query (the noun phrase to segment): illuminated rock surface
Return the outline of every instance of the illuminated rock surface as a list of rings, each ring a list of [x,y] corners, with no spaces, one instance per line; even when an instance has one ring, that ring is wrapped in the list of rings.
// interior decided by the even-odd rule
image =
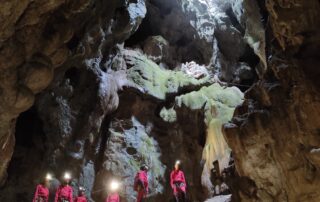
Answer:
[[[202,175],[202,184],[210,190],[213,189],[210,179],[210,172],[214,167],[212,162],[218,161],[220,172],[225,168],[228,167],[231,150],[224,139],[221,128],[223,124],[228,123],[232,119],[235,108],[243,102],[243,93],[238,89],[234,87],[228,88],[223,87],[218,84],[214,84],[208,87],[204,87],[199,90],[177,97],[176,102],[178,107],[185,106],[193,110],[200,109],[204,109],[204,118],[207,128],[206,142],[204,146],[202,157],[205,162],[205,164]]]

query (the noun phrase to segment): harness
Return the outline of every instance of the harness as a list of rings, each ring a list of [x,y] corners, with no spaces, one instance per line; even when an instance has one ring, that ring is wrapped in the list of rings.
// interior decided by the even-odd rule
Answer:
[[[36,202],[47,202],[47,199],[43,196],[38,196],[36,200]]]
[[[142,180],[138,179],[136,182],[135,188],[136,186],[136,191],[138,191],[138,192],[145,189],[144,182]]]
[[[179,181],[175,181],[173,182],[175,186],[181,188],[179,187],[184,187],[185,185],[183,182]]]
[[[69,199],[61,198],[60,197],[59,202],[70,202]]]

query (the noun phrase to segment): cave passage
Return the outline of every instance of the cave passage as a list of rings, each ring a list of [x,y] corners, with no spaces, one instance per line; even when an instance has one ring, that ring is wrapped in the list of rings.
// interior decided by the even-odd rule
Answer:
[[[17,120],[15,134],[16,142],[16,146],[29,148],[28,147],[37,147],[44,149],[45,135],[43,128],[42,120],[39,117],[36,110],[35,105],[28,110],[20,115]]]

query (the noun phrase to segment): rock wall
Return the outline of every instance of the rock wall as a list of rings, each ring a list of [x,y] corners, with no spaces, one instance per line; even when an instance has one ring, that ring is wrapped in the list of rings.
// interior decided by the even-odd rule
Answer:
[[[17,162],[16,166],[11,166],[12,177],[7,183],[1,195],[1,201],[30,201],[31,187],[23,184],[39,182],[39,178],[49,167],[56,171],[56,177],[60,177],[59,170],[69,168],[67,164],[62,167],[68,155],[72,160],[69,165],[78,169],[83,165],[89,165],[90,160],[84,160],[85,141],[89,139],[91,143],[96,141],[95,135],[100,127],[99,120],[116,108],[118,102],[116,92],[121,84],[121,79],[116,80],[112,76],[102,75],[102,71],[94,68],[97,56],[102,60],[102,52],[109,52],[114,45],[127,39],[137,28],[146,13],[145,2],[97,1],[83,0],[85,1],[22,1],[5,1],[1,7],[1,46],[0,111],[0,142],[1,146],[0,157],[0,181],[2,186],[6,181],[7,177],[6,171],[15,147],[15,123],[19,114],[35,104],[36,108],[36,114],[43,122],[43,134],[31,134],[36,140],[27,147],[36,147],[35,150],[17,146],[15,149]],[[73,95],[84,92],[85,100]],[[13,189],[16,183],[21,187],[18,191]],[[38,94],[51,84],[44,93]],[[36,156],[32,153],[43,153]],[[21,134],[21,139],[27,139]],[[38,168],[33,168],[34,162]],[[84,166],[85,170],[91,166]],[[86,170],[82,174],[89,174]]]
[[[6,169],[12,155],[14,146],[14,126],[18,115],[33,105],[35,99],[35,95],[48,86],[52,80],[54,75],[63,69],[62,64],[73,60],[87,57],[94,54],[99,46],[109,46],[128,37],[141,21],[145,14],[144,1],[139,1],[136,3],[132,3],[116,1],[110,1],[106,2],[85,0],[81,1],[69,1],[67,2],[58,0],[50,1],[27,1],[4,1],[1,7],[1,32],[0,36],[1,58],[1,67],[0,90],[1,94],[0,117],[0,143],[2,150],[0,154],[2,165],[0,169],[0,181],[2,185],[6,178]],[[108,33],[109,29],[118,30],[112,34]],[[124,13],[129,15],[119,15],[120,9]],[[101,41],[107,40],[104,44]]]
[[[211,188],[203,189],[202,171],[212,168],[211,161],[228,159],[229,152],[219,155],[203,155],[203,148],[206,144],[206,128],[210,123],[200,105],[196,108],[185,103],[175,104],[175,98],[185,94],[188,99],[201,99],[188,93],[203,94],[201,88],[220,82],[215,73],[219,68],[214,69],[212,62],[212,37],[205,29],[213,30],[212,25],[203,22],[209,22],[212,16],[200,16],[199,10],[193,10],[184,6],[186,2],[138,1],[87,1],[78,2],[74,1],[52,1],[44,3],[40,1],[5,2],[0,14],[9,21],[3,21],[3,30],[1,34],[2,70],[0,79],[1,101],[0,109],[1,119],[0,139],[2,147],[0,154],[1,162],[0,176],[2,187],[0,201],[27,201],[31,199],[34,187],[47,171],[55,174],[50,193],[58,186],[60,177],[66,169],[73,174],[72,186],[76,189],[79,185],[85,185],[90,200],[102,200],[106,195],[105,182],[114,177],[122,179],[128,185],[120,191],[124,200],[132,201],[132,178],[139,164],[146,163],[152,165],[150,174],[153,178],[151,189],[151,199],[157,201],[167,200],[172,194],[167,181],[173,162],[180,158],[184,163],[189,189],[189,199],[203,201]],[[210,12],[205,6],[192,1],[187,5],[194,6],[204,12]],[[138,143],[144,141],[150,143],[140,148]],[[32,106],[32,108],[19,116],[19,114]],[[217,137],[224,142],[219,131]],[[162,109],[172,109],[164,114]],[[125,128],[121,128],[122,121],[126,123]],[[202,102],[214,102],[208,98]],[[211,156],[209,161],[203,156]],[[144,33],[149,28],[153,31]],[[128,48],[123,48],[123,41]],[[223,89],[217,84],[216,88]],[[145,150],[152,151],[147,154]]]
[[[204,201],[212,192],[209,169],[216,169],[213,164],[217,160],[221,172],[228,162],[232,148],[239,176],[234,176],[232,190],[236,200],[249,201],[318,201],[320,197],[317,188],[319,184],[319,125],[317,117],[319,109],[318,53],[319,47],[319,2],[315,0],[305,2],[294,0],[289,1],[209,0],[132,0],[30,1],[4,1],[0,9],[0,128],[0,201],[31,201],[34,187],[48,171],[55,174],[51,189],[53,194],[63,172],[67,170],[73,174],[72,186],[77,190],[78,185],[85,185],[90,201],[102,201],[107,195],[106,184],[115,177],[123,182],[120,192],[123,201],[134,201],[134,194],[132,189],[133,177],[140,164],[147,163],[150,167],[150,201],[170,201],[173,195],[167,181],[173,164],[178,158],[182,161],[188,184],[188,198],[192,201]],[[220,127],[230,120],[236,107],[243,102],[242,106],[237,108],[232,123],[225,124],[223,134]]]
[[[318,188],[320,183],[319,172],[319,122],[317,117],[319,113],[319,82],[315,78],[319,77],[318,65],[319,42],[318,38],[319,30],[319,1],[266,1],[266,8],[269,14],[269,19],[267,27],[268,45],[268,69],[261,79],[245,93],[246,101],[237,110],[232,124],[227,124],[224,129],[228,143],[234,152],[237,170],[241,176],[246,176],[255,181],[255,187],[249,193],[242,193],[243,201],[320,201]]]

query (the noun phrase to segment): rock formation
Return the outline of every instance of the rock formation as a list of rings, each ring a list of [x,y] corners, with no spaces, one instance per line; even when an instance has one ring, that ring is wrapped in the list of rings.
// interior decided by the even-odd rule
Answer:
[[[266,8],[269,13],[269,24],[267,28],[267,34],[271,37],[268,42],[269,49],[268,69],[261,79],[246,92],[246,100],[242,106],[237,109],[233,123],[225,126],[225,132],[229,146],[234,150],[237,170],[241,176],[247,176],[254,180],[256,187],[256,194],[244,194],[243,198],[250,201],[259,199],[263,201],[319,201],[320,197],[318,189],[320,181],[319,176],[319,122],[317,117],[319,112],[319,83],[316,78],[320,75],[316,67],[318,63],[319,43],[318,37],[319,29],[319,1],[302,2],[294,1],[266,1]]]
[[[107,194],[106,184],[113,179],[119,179],[123,183],[120,192],[122,201],[134,201],[133,178],[142,163],[150,165],[150,201],[171,201],[172,195],[168,180],[173,164],[177,159],[181,160],[188,183],[188,198],[192,201],[204,201],[214,194],[211,176],[213,168],[219,173],[229,165],[231,150],[234,158],[237,172],[230,181],[233,201],[319,201],[320,140],[319,135],[319,80],[320,70],[317,70],[319,49],[319,1],[277,0],[258,1],[240,0],[89,0],[11,1],[3,0],[0,10],[0,201],[17,202],[31,201],[34,188],[47,172],[55,174],[49,191],[53,194],[64,171],[71,171],[73,179],[71,184],[76,194],[79,186],[86,186],[89,201],[103,201]],[[215,201],[220,197],[208,200]]]

